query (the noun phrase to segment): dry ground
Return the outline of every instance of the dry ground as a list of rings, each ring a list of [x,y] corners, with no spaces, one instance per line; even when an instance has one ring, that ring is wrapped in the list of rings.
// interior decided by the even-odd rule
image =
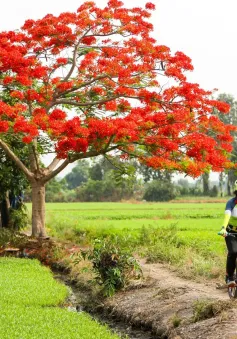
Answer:
[[[163,264],[147,264],[142,262],[145,279],[143,286],[138,288],[134,287],[129,290],[117,293],[113,298],[107,299],[104,305],[104,309],[107,315],[144,328],[152,331],[155,338],[190,339],[194,339],[198,338],[205,339],[237,339],[237,323],[236,321],[237,311],[236,307],[237,301],[231,301],[228,296],[226,288],[221,289],[217,289],[215,282],[204,282],[200,283],[184,279],[177,277],[176,272],[166,268]],[[208,318],[194,322],[194,315],[198,318]],[[197,305],[195,314],[194,307],[195,303]]]

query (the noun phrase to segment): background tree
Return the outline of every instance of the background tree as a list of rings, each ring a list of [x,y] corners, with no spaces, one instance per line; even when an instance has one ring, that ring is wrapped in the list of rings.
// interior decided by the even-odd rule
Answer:
[[[222,171],[219,175],[219,184],[220,196],[223,197],[224,195],[225,189],[224,191],[225,182],[226,174],[223,172]]]
[[[138,164],[137,167],[137,171],[139,175],[141,175],[145,183],[154,180],[165,180],[171,182],[172,178],[172,171],[168,170],[161,170],[152,168],[147,166],[143,164]]]
[[[97,180],[101,181],[103,179],[103,175],[102,168],[100,164],[101,163],[96,163],[91,167],[90,167],[89,171],[89,175],[92,180]]]
[[[4,151],[0,148],[0,203],[1,219],[1,223],[2,227],[10,227],[11,222],[10,209],[12,207],[16,207],[17,196],[18,197],[22,196],[24,191],[29,185],[24,174],[16,165],[12,160],[7,157]],[[23,142],[15,137],[10,135],[6,137],[8,142],[11,146],[11,147],[20,159],[26,163],[27,163],[27,156],[28,152],[27,147]],[[23,214],[25,215],[25,211]]]
[[[169,48],[163,45],[158,45],[151,35],[153,28],[149,18],[156,5],[149,2],[142,8],[125,8],[120,0],[110,0],[105,8],[98,8],[93,1],[86,2],[79,7],[76,13],[62,13],[57,17],[50,14],[39,20],[27,20],[20,30],[0,33],[0,75],[2,95],[0,93],[0,146],[11,160],[17,165],[27,178],[32,188],[32,235],[37,236],[45,236],[45,185],[69,164],[78,160],[106,154],[119,155],[125,159],[137,157],[140,162],[156,169],[169,169],[187,173],[193,176],[198,176],[208,168],[216,171],[230,166],[226,152],[231,150],[229,144],[231,140],[230,128],[211,114],[214,107],[223,112],[228,112],[230,106],[210,98],[211,92],[201,89],[198,84],[189,84],[183,72],[193,69],[190,58],[179,52],[172,55]],[[14,152],[6,138],[9,133],[16,135],[29,145],[28,150],[29,167]],[[55,158],[47,168],[40,165],[40,155],[55,151]],[[172,86],[167,88],[160,85],[160,78],[163,82],[164,77],[172,79]],[[5,101],[5,93],[13,98],[14,102]],[[211,130],[215,134],[215,138],[208,135]],[[73,108],[74,116],[68,112]]]
[[[206,196],[208,196],[210,192],[209,185],[209,181],[210,173],[208,172],[204,173],[203,172],[202,177],[203,191],[203,195]]]
[[[153,180],[152,182],[148,183],[143,197],[146,201],[168,201],[173,199],[177,196],[177,192],[175,188],[175,185],[168,181]]]
[[[64,179],[53,178],[50,182],[47,183],[46,190],[46,202],[52,202],[63,201],[62,197],[67,189],[67,182],[64,177]]]
[[[212,197],[217,197],[219,193],[218,188],[215,184],[209,191],[209,196]]]
[[[177,181],[176,188],[180,193],[181,195],[186,196],[184,195],[189,195],[190,193],[190,184],[188,180],[186,179],[181,178]]]
[[[230,105],[230,110],[229,114],[225,115],[220,114],[219,110],[215,110],[215,112],[219,119],[225,123],[226,124],[230,124],[236,126],[237,126],[237,102],[233,96],[229,94],[223,93],[219,95],[217,99],[222,101],[225,102]],[[234,182],[237,178],[236,170],[234,169],[229,169],[227,172],[227,193],[228,195],[232,195],[232,189]],[[233,139],[233,149],[231,153],[231,160],[236,163],[237,155],[237,131],[235,130],[234,130],[231,132],[234,138]]]
[[[89,175],[89,164],[87,160],[80,160],[76,165],[71,171],[71,172],[66,175],[65,178],[67,185],[69,189],[73,189],[79,186],[83,183],[88,181]]]

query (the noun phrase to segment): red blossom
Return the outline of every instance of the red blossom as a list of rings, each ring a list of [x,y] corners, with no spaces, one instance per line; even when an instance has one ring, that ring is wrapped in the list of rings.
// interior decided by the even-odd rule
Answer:
[[[19,76],[16,76],[15,80],[19,82],[21,85],[26,86],[31,86],[32,84],[32,80],[27,76],[17,75]]]
[[[95,43],[96,43],[96,38],[92,36],[88,37],[85,37],[81,39],[81,42],[86,45],[91,45]]]
[[[62,92],[72,88],[73,86],[73,81],[69,81],[71,82],[64,82],[60,83],[56,86],[58,90],[60,90]]]
[[[9,123],[6,121],[0,121],[0,133],[4,133],[8,131],[9,127]]]
[[[30,73],[31,73],[31,77],[34,78],[39,79],[48,75],[47,74],[48,67],[40,66],[35,67],[34,69],[32,69]]]
[[[20,100],[23,100],[24,98],[24,94],[20,91],[17,90],[13,91],[10,93],[11,97],[16,98]]]
[[[30,144],[28,143],[32,142],[33,138],[30,136],[24,136],[22,139],[23,142],[27,144]]]
[[[122,6],[123,6],[123,2],[118,0],[109,0],[108,3],[109,6],[113,8],[118,8]]]
[[[67,58],[57,58],[56,60],[58,64],[64,65],[67,64],[68,60]]]
[[[116,101],[110,101],[106,103],[105,102],[105,106],[106,110],[111,111],[116,111],[117,109],[117,105]]]
[[[26,96],[27,100],[32,101],[36,101],[34,100],[38,101],[40,98],[40,97],[39,93],[35,90],[31,89],[26,91]]]
[[[6,76],[5,78],[4,76],[3,83],[5,85],[11,84],[14,80],[14,78],[10,76]]]
[[[221,112],[224,113],[228,113],[230,110],[230,105],[227,103],[215,100],[212,100],[209,102]]]
[[[149,2],[147,4],[146,2],[145,8],[149,10],[155,10],[155,5],[153,3]]]
[[[67,114],[63,111],[59,109],[54,109],[50,114],[50,119],[53,120],[64,120],[66,118]]]

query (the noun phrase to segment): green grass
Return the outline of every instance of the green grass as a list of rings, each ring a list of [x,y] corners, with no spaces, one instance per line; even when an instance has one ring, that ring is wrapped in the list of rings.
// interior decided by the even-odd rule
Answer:
[[[214,203],[209,200],[202,202],[183,203],[179,202],[163,203],[47,203],[46,208],[46,224],[49,234],[58,238],[71,240],[84,245],[89,244],[96,238],[102,238],[111,235],[119,237],[124,246],[132,247],[141,254],[147,256],[150,261],[164,261],[176,266],[187,275],[215,277],[224,275],[225,257],[225,242],[217,233],[221,227],[223,219],[226,200]]]
[[[0,258],[0,288],[1,292],[0,305],[1,310],[0,315],[0,339],[7,339],[80,339],[118,339],[118,335],[113,335],[106,327],[101,326],[87,315],[83,313],[70,312],[63,308],[56,306],[63,303],[69,292],[66,287],[53,279],[51,272],[37,261],[33,260],[10,258]]]
[[[196,219],[205,218],[215,218],[223,216],[223,208],[224,204],[220,203],[210,203],[206,204],[204,209],[204,204],[194,203],[187,204],[179,203],[142,203],[144,204],[119,203],[47,203],[47,211],[49,216],[54,215],[60,215],[66,221],[69,217],[72,222],[79,220],[83,222],[85,220],[122,220],[145,219],[171,219],[192,218]]]
[[[67,289],[61,284],[52,279],[52,275],[48,268],[40,265],[39,261],[22,259],[23,260],[17,260],[9,258],[1,258],[0,263],[0,287],[1,295],[0,304],[4,303],[9,304],[29,306],[54,306],[63,303],[68,294]]]
[[[0,330],[0,335],[1,339],[70,339],[119,339],[118,335],[112,335],[106,328],[99,325],[96,321],[92,321],[90,317],[85,314],[78,314],[57,308],[42,308],[32,307],[24,308],[20,306],[11,306],[0,311],[0,321],[1,325]]]

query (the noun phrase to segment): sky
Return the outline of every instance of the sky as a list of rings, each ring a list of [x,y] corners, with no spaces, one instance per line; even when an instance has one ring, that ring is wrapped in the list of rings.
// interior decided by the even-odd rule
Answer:
[[[154,26],[154,36],[159,44],[163,44],[171,48],[172,52],[181,51],[188,55],[193,60],[194,71],[188,75],[188,80],[199,83],[202,88],[210,90],[218,87],[219,93],[225,92],[233,95],[237,98],[237,46],[236,42],[237,32],[236,18],[237,8],[237,0],[231,0],[134,0],[123,0],[126,7],[140,6],[144,7],[146,2],[151,1],[156,5],[156,9],[153,13],[151,20]],[[37,19],[49,13],[56,14],[66,11],[74,11],[85,1],[79,0],[55,1],[42,0],[38,1],[26,0],[13,0],[2,2],[0,14],[0,30],[11,30],[19,28],[25,20],[30,18]],[[106,4],[107,0],[94,0],[97,5],[102,7]]]
[[[237,46],[236,42],[237,32],[236,18],[237,8],[237,0],[231,0],[134,0],[123,0],[126,7],[144,7],[147,1],[156,4],[156,10],[152,12],[152,16],[151,21],[154,26],[154,31],[153,36],[159,44],[165,45],[171,48],[172,52],[181,51],[190,57],[194,67],[194,71],[187,73],[188,81],[199,83],[202,88],[209,90],[218,89],[215,95],[225,92],[232,95],[237,98]],[[38,1],[26,0],[2,1],[0,15],[0,31],[19,29],[26,19],[38,19],[49,13],[56,15],[66,11],[75,11],[85,1],[79,0],[56,1],[42,0]],[[105,0],[93,0],[100,7],[102,7],[108,2]]]

